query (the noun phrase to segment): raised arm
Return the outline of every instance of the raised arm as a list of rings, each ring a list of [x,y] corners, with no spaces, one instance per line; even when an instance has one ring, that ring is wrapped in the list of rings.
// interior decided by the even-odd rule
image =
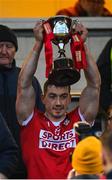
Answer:
[[[87,83],[86,87],[84,89],[81,94],[80,100],[79,101],[79,105],[81,113],[86,121],[90,123],[92,123],[94,120],[97,114],[99,106],[99,101],[100,89],[101,81],[99,72],[96,64],[86,44],[84,44],[84,45],[86,56],[87,61],[88,65],[87,69],[84,70],[85,76]],[[76,23],[78,24],[75,27],[75,31],[77,31],[81,33],[81,37],[85,43],[88,33],[87,29],[81,24],[80,23]]]
[[[94,120],[97,114],[99,106],[99,102],[100,88],[101,81],[99,72],[96,64],[89,50],[85,44],[86,59],[87,57],[88,66],[86,70],[84,71],[86,80],[87,81],[87,85],[81,94],[80,100],[79,103],[81,114],[83,114],[84,118],[90,123],[92,123]]]
[[[17,94],[16,107],[17,117],[20,124],[33,112],[35,104],[35,98],[36,100],[34,88],[32,86],[32,82],[33,76],[37,68],[39,56],[42,48],[43,42],[43,31],[42,22],[37,22],[34,29],[34,33],[36,41],[36,42],[28,57],[26,59],[22,66],[21,72],[20,72],[18,80]]]
[[[99,101],[100,89],[101,81],[100,76],[96,63],[93,58],[90,51],[89,50],[86,44],[84,44],[84,45],[86,56],[87,61],[88,65],[87,69],[84,70],[85,77],[87,82],[87,85],[82,92],[81,95],[79,102],[79,105],[81,113],[87,122],[92,123],[94,120],[97,114],[99,106]],[[78,23],[75,27],[75,30],[81,33],[81,38],[84,40],[82,41],[86,41],[87,36],[88,32],[87,30],[82,24]]]

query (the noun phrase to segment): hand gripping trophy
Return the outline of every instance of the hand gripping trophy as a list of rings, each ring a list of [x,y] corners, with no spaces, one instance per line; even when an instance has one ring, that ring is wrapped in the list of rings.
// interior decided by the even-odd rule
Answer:
[[[57,16],[50,18],[44,22],[44,27],[45,31],[44,36],[45,49],[46,65],[46,76],[49,80],[49,81],[53,82],[57,85],[62,86],[71,85],[77,82],[80,78],[80,69],[84,69],[87,67],[86,56],[85,54],[83,42],[79,34],[74,32],[73,32],[72,28],[73,22],[71,18],[67,16]],[[64,46],[65,48],[65,46],[70,40],[70,47],[73,59],[66,57]],[[58,50],[59,55],[53,62],[53,56],[52,43],[58,46],[59,52]]]

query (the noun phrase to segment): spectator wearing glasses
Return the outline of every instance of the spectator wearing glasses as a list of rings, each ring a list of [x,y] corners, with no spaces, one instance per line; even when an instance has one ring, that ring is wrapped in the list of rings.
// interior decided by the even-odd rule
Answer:
[[[66,15],[72,17],[77,16],[81,17],[86,16],[86,17],[99,16],[112,16],[112,14],[109,10],[104,7],[105,3],[105,0],[78,0],[73,7],[71,7],[64,9],[59,10],[56,14],[57,15]]]

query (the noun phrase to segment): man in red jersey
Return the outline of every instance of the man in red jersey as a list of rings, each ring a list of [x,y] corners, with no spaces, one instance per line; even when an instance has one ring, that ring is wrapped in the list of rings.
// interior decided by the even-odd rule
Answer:
[[[70,161],[70,155],[73,151],[78,141],[78,138],[73,127],[74,123],[81,120],[84,121],[86,120],[90,125],[92,125],[98,110],[99,103],[100,81],[100,76],[96,64],[93,59],[86,45],[84,45],[88,64],[87,70],[84,70],[85,76],[87,81],[87,85],[84,89],[81,95],[79,103],[79,107],[67,114],[67,110],[68,106],[71,101],[70,92],[70,86],[62,86],[60,87],[48,81],[47,80],[44,86],[44,93],[42,99],[46,109],[45,113],[41,113],[35,106],[35,92],[32,86],[32,78],[36,70],[40,53],[43,45],[43,30],[42,22],[37,22],[34,31],[36,42],[29,56],[23,66],[19,76],[17,97],[16,106],[18,120],[21,126],[21,140],[22,152],[24,161],[27,168],[28,178],[35,179],[33,178],[46,179],[65,179],[67,176],[69,171],[72,167]],[[77,24],[74,30],[82,32],[81,36],[84,41],[87,36],[87,31],[85,27],[81,24]]]

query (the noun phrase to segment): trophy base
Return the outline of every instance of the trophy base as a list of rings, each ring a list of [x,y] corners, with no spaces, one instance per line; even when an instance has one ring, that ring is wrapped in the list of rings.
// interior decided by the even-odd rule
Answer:
[[[74,68],[73,67],[73,61],[71,59],[64,57],[66,58],[58,58],[58,59],[54,61],[54,68],[51,73],[50,73],[48,78],[50,82],[58,86],[66,86],[71,85],[75,83],[80,79],[80,75],[79,71],[78,71]]]
[[[68,86],[73,84],[77,82],[80,78],[80,73],[74,69],[64,69],[60,70],[53,70],[51,74],[49,74],[49,78],[48,76],[49,82],[50,82],[56,85],[57,86]]]

